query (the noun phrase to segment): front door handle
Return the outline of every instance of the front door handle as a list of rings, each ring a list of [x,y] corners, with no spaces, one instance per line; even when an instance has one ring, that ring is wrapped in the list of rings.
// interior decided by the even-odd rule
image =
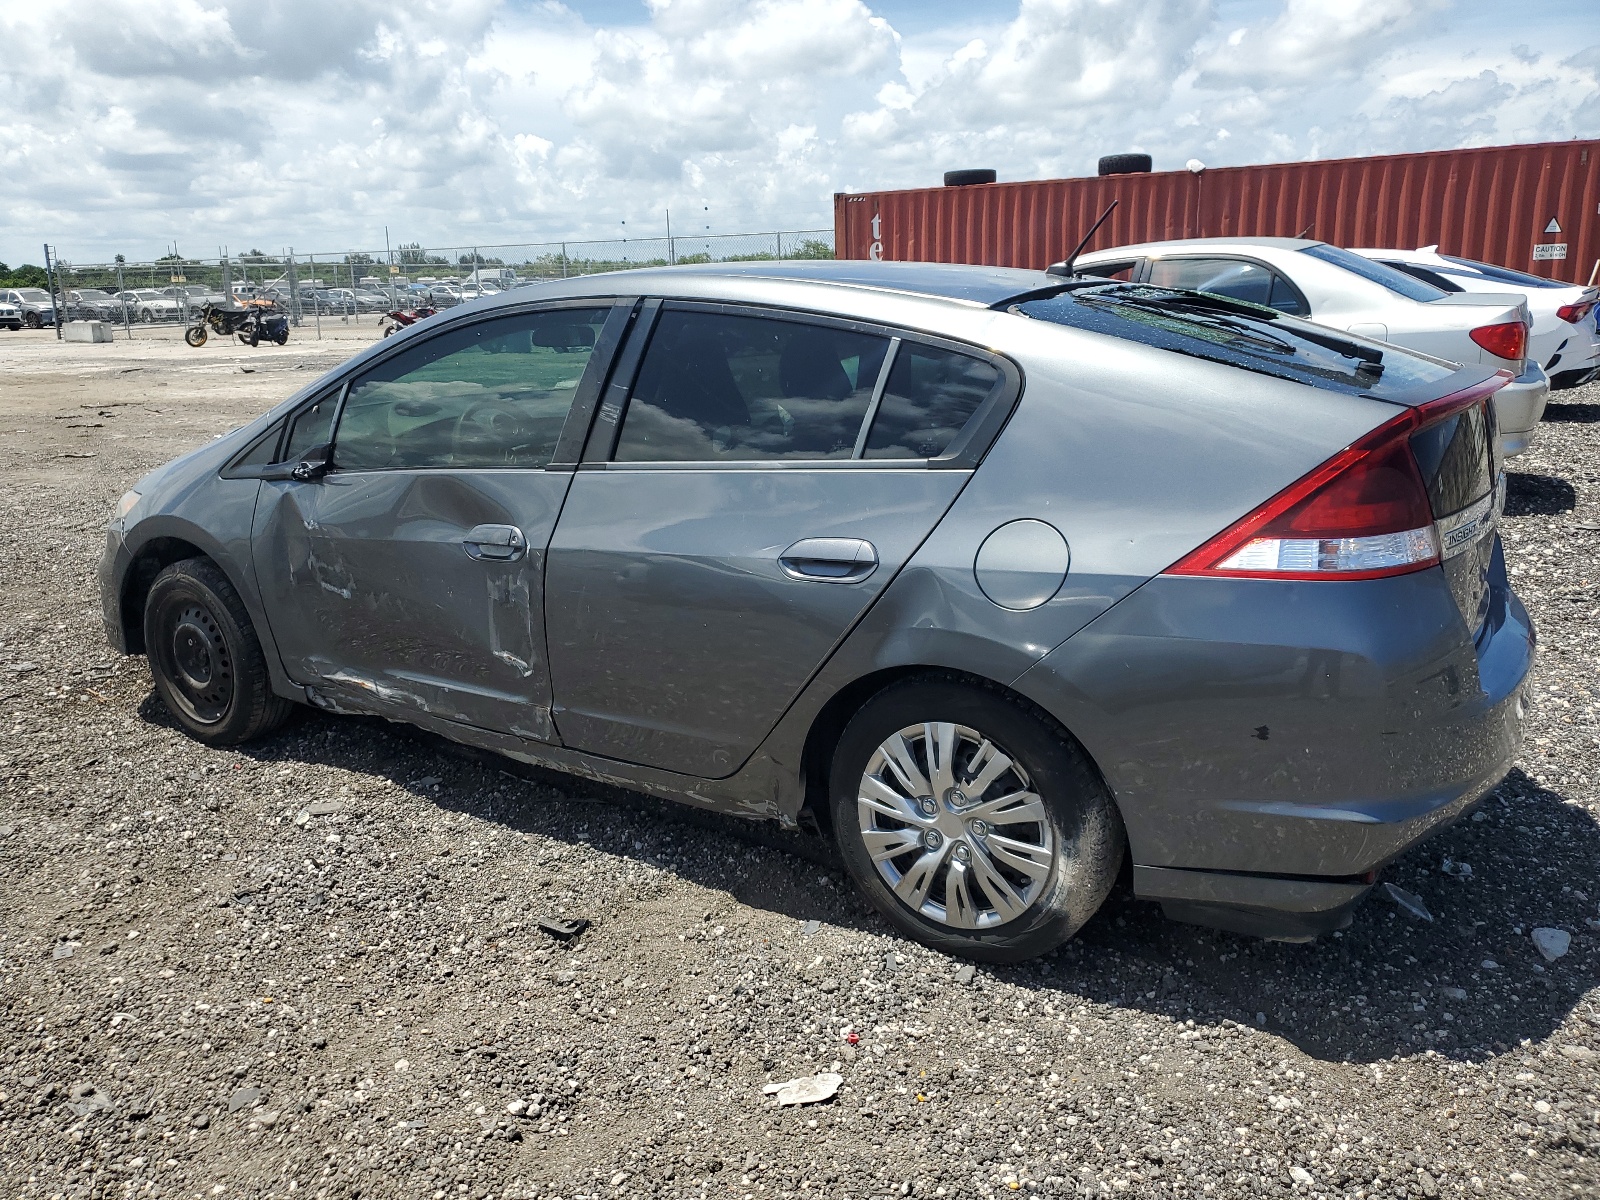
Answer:
[[[789,577],[799,580],[833,583],[857,583],[873,574],[879,562],[875,547],[864,539],[825,537],[804,539],[790,546],[779,558],[780,567]]]
[[[514,561],[521,558],[526,552],[526,540],[521,530],[513,526],[497,524],[481,524],[469,531],[462,539],[464,551],[473,559],[495,561]]]

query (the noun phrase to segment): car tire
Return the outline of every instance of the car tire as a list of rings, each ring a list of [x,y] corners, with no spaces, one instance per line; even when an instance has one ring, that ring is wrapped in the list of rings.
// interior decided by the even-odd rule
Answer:
[[[164,704],[188,735],[212,745],[233,745],[261,737],[283,724],[294,711],[294,704],[273,693],[263,650],[241,597],[221,569],[207,559],[197,558],[170,563],[153,581],[145,606],[144,635],[152,676]]]
[[[140,311],[139,316],[139,320],[143,323],[152,323],[154,320],[154,314],[151,309],[145,308]]]
[[[1100,177],[1128,174],[1149,173],[1154,165],[1150,154],[1138,153],[1125,153],[1108,155],[1100,157],[1097,164],[1097,172]]]
[[[988,962],[1016,962],[1048,952],[1075,934],[1102,905],[1119,872],[1125,849],[1125,832],[1111,796],[1084,752],[1047,714],[1014,695],[951,677],[921,676],[892,685],[869,700],[846,725],[835,750],[830,772],[830,811],[834,833],[848,871],[882,914],[903,934],[942,952]],[[953,770],[929,770],[929,747],[942,745],[948,727]],[[920,775],[896,775],[890,743],[898,737]],[[981,763],[993,770],[1003,757],[1009,765],[987,781]],[[962,790],[975,782],[984,786],[969,800]],[[955,785],[936,798],[940,778]],[[984,758],[984,746],[1000,754]],[[889,858],[896,844],[907,848]]]
[[[39,315],[33,312],[29,312],[24,315],[23,321],[26,327],[30,329],[36,330],[42,327],[42,321]]]

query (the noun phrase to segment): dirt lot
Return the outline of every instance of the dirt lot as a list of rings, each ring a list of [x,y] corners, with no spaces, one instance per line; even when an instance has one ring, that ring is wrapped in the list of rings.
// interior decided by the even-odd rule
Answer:
[[[1478,814],[1393,866],[1386,879],[1422,899],[1427,921],[1376,895],[1346,932],[1307,946],[1274,945],[1176,925],[1121,893],[1067,949],[1021,969],[974,969],[891,936],[836,870],[725,825],[469,758],[394,726],[309,713],[271,740],[239,750],[211,751],[178,734],[151,690],[145,664],[106,649],[93,577],[108,509],[142,472],[287,396],[374,331],[325,328],[323,342],[188,350],[169,332],[105,346],[59,346],[50,334],[0,334],[0,1195],[9,1196],[816,1197],[1047,1195],[1567,1196],[1600,1194],[1600,793],[1600,670],[1600,388],[1560,394],[1533,452],[1515,463],[1505,538],[1513,571],[1543,639],[1524,759]],[[832,1068],[845,1080],[831,1104],[777,1109],[762,1085]],[[547,914],[587,917],[590,929],[563,945],[537,928]],[[1535,928],[1564,930],[1571,949],[1548,963],[1534,944]]]

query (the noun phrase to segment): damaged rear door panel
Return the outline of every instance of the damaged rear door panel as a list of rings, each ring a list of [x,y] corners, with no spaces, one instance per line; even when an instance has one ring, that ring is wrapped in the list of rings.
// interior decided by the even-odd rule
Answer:
[[[583,426],[631,306],[592,303],[490,318],[417,341],[353,378],[340,407],[327,472],[314,479],[266,478],[257,507],[253,537],[258,574],[287,672],[315,701],[332,708],[399,715],[419,712],[544,742],[555,741],[543,625],[544,555],[573,473],[558,459],[569,420]]]

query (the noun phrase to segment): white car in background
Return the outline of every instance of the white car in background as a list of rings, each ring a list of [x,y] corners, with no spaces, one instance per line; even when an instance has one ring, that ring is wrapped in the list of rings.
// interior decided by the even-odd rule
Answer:
[[[1501,453],[1507,457],[1522,453],[1531,443],[1549,396],[1549,381],[1540,364],[1526,357],[1531,313],[1521,293],[1450,292],[1342,248],[1307,239],[1235,237],[1165,241],[1119,247],[1078,256],[1076,272],[1221,295],[1269,307],[1341,330],[1460,363],[1479,363],[1509,372],[1513,381],[1494,395]]]
[[[1529,356],[1539,362],[1551,379],[1552,390],[1580,386],[1592,380],[1600,370],[1600,288],[1568,284],[1508,268],[1439,253],[1437,245],[1411,250],[1359,248],[1353,252],[1408,273],[1447,292],[1519,292],[1526,298],[1533,320],[1530,336]]]

